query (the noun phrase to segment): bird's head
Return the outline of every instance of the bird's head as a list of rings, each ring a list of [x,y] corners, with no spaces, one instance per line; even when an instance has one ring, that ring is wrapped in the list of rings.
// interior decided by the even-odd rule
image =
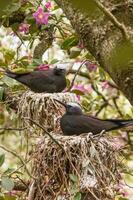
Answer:
[[[76,103],[72,103],[72,102],[67,104],[60,101],[56,99],[54,100],[56,101],[65,107],[66,111],[67,114],[72,115],[82,115],[82,110],[80,106],[81,105],[79,105]]]
[[[54,69],[54,74],[57,75],[61,75],[66,73],[66,69],[62,67],[57,67],[57,65]]]

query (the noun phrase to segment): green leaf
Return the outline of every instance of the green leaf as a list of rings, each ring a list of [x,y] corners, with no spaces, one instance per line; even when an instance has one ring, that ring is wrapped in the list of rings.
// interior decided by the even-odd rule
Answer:
[[[35,19],[30,26],[29,29],[29,33],[31,33],[32,34],[37,32],[38,30],[37,25],[36,27]]]
[[[10,191],[14,188],[14,183],[10,178],[6,177],[2,177],[1,181],[1,185],[5,190]]]
[[[70,180],[74,182],[75,183],[79,182],[78,181],[78,180],[77,176],[73,174],[69,174],[69,176]]]
[[[5,154],[1,154],[0,157],[0,168],[2,166],[5,160]]]
[[[6,85],[10,87],[15,87],[13,86],[19,85],[19,83],[13,79],[6,76],[3,76],[2,80]]]
[[[69,88],[71,84],[71,83],[69,79],[66,79],[67,84],[67,88]]]
[[[4,175],[6,175],[11,173],[16,169],[12,168],[8,168],[4,173]]]
[[[71,90],[71,92],[76,94],[77,95],[84,95],[84,92],[81,91],[76,89],[72,89],[74,90]]]
[[[5,49],[4,52],[4,59],[6,60],[6,64],[7,63],[11,62],[14,58],[16,53],[15,52],[15,51],[7,49]]]
[[[2,101],[4,96],[4,88],[0,86],[0,101]]]
[[[54,59],[49,63],[51,64],[55,64],[59,62],[59,60],[58,59]]]
[[[17,198],[17,197],[6,194],[5,195],[5,199],[3,200],[16,200]]]
[[[31,71],[29,69],[21,68],[23,67],[19,67],[13,70],[13,72],[20,74],[25,73]]]
[[[80,49],[77,47],[72,47],[70,50],[70,56],[71,60],[73,58],[75,58],[80,55],[81,49]]]
[[[119,200],[129,200],[126,198],[120,197]]]
[[[0,13],[0,17],[5,14],[4,11],[8,6],[11,2],[11,0],[4,0],[6,1],[1,0],[0,3],[0,8],[1,12]]]
[[[72,47],[77,45],[79,40],[78,39],[76,36],[72,36],[64,40],[62,44],[61,43],[61,48],[65,50],[67,50],[71,48]]]
[[[11,27],[14,32],[18,31],[18,29],[20,25],[19,23],[14,23],[14,25],[13,23]]]
[[[8,15],[8,16],[12,13],[16,11],[20,8],[21,5],[19,0],[4,0],[6,1],[1,0],[0,3],[0,9],[1,13],[0,11],[0,17],[2,17],[2,15]]]
[[[42,59],[33,59],[32,67],[33,66],[37,66],[43,64],[42,61]]]
[[[74,196],[74,200],[81,200],[81,196],[82,197],[80,192],[79,192]]]

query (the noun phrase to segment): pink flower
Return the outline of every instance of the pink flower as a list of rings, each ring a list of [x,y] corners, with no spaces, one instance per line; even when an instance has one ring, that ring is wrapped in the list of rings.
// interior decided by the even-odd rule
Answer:
[[[88,61],[88,62],[85,63],[86,67],[90,72],[95,71],[97,70],[97,66],[95,64]]]
[[[82,41],[79,41],[78,46],[80,49],[84,49],[85,47]]]
[[[38,66],[33,70],[38,71],[47,71],[49,69],[49,65],[47,64],[42,64]]]
[[[33,13],[33,16],[38,24],[43,24],[47,25],[48,23],[48,19],[50,15],[50,13],[46,12],[45,13],[42,7],[39,7],[35,13]]]
[[[85,92],[86,91],[84,87],[84,85],[80,84],[78,85],[74,85],[72,88],[72,90],[78,90],[82,92]]]
[[[52,6],[51,2],[46,2],[45,6],[49,11],[52,7]]]
[[[122,179],[116,187],[116,191],[123,196],[126,197],[128,196],[127,188],[125,184],[126,183],[123,183]]]
[[[30,25],[26,23],[21,23],[19,27],[19,32],[24,32],[22,33],[26,34],[30,31],[29,30]]]
[[[109,81],[103,81],[101,85],[102,89],[103,90],[111,88],[110,87],[109,83],[107,82]]]
[[[82,84],[77,84],[79,85],[74,85],[72,88],[72,92],[74,90],[78,90],[84,93],[88,93],[92,92],[92,89],[91,84],[85,85],[85,86]]]
[[[7,192],[8,195],[14,197],[15,197],[16,194],[17,196],[17,191],[13,190],[9,191],[11,192]]]
[[[87,92],[90,93],[93,91],[92,86],[93,85],[89,84],[85,86]]]
[[[82,93],[83,94],[87,93],[91,93],[93,90],[91,84],[86,85],[81,84],[75,85],[74,85],[71,90],[72,91],[74,92],[75,90],[75,94],[77,90],[78,91]],[[78,94],[77,93],[77,97],[80,102],[80,95]]]

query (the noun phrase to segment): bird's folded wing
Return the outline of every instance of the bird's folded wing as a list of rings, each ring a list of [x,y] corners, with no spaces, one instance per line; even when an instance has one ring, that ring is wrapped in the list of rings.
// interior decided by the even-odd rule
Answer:
[[[45,72],[40,73],[40,70],[38,73],[36,70],[36,73],[31,73],[29,77],[29,81],[32,82],[33,80],[33,84],[35,80],[37,83],[37,80],[40,85],[41,83],[44,84],[52,84],[54,81],[53,77],[48,74],[49,73],[43,73]]]

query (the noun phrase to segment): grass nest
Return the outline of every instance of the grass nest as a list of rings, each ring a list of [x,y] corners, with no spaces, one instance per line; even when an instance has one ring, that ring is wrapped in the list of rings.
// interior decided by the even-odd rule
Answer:
[[[40,137],[39,141],[33,154],[32,153],[33,165],[33,175],[38,178],[32,182],[29,192],[28,200],[113,200],[115,195],[115,185],[118,178],[116,152],[114,148],[114,144],[110,141],[104,137],[95,137],[91,135],[87,134],[82,135],[78,136],[63,136],[55,134],[56,135],[52,135],[54,139],[53,141],[47,136]]]
[[[35,121],[45,127],[45,129],[49,132],[53,131],[56,132],[60,132],[59,124],[59,120],[62,115],[63,115],[64,111],[64,109],[58,104],[53,100],[56,99],[57,99],[64,102],[77,102],[77,98],[75,94],[69,93],[52,93],[54,94],[48,93],[35,93],[31,91],[27,91],[22,95],[18,105],[18,113],[20,117],[22,125],[27,127],[28,129],[28,125],[30,129],[32,128],[34,123],[28,119]],[[42,130],[38,131],[37,130],[34,126],[33,131],[34,132],[38,134],[41,134]]]

